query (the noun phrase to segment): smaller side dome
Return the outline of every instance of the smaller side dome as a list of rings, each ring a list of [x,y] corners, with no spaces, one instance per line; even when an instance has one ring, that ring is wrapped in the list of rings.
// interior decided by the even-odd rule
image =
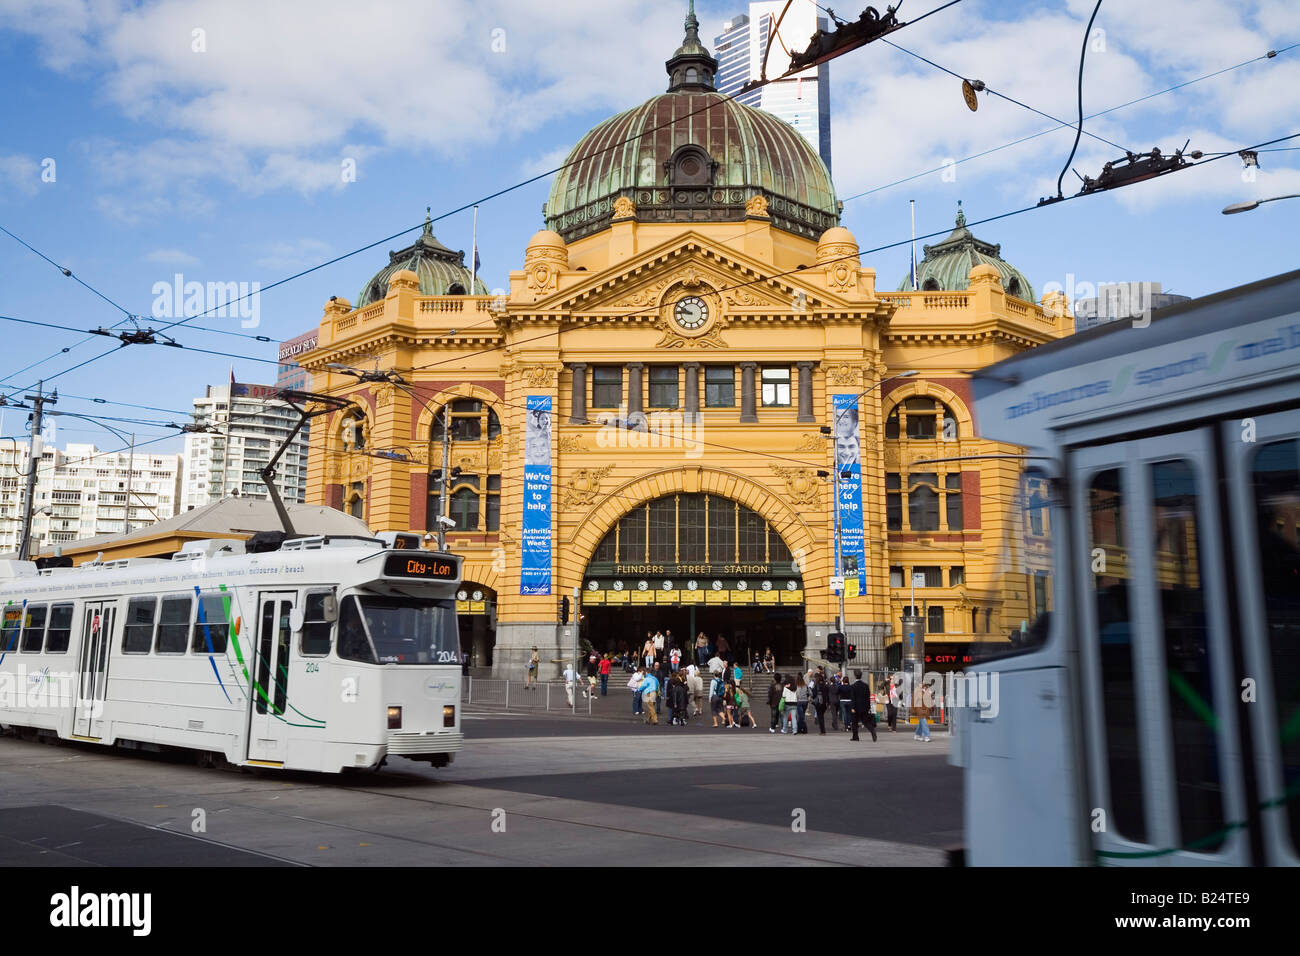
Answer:
[[[855,237],[848,229],[841,226],[836,226],[825,231],[819,239],[817,250],[817,258],[818,262],[834,259],[848,257],[857,257],[859,253],[859,247]]]
[[[426,208],[426,218],[421,235],[410,246],[389,254],[390,262],[363,286],[358,298],[356,307],[361,308],[383,299],[387,294],[390,283],[398,273],[413,275],[417,282],[420,295],[463,295],[469,292],[479,295],[488,295],[489,291],[485,283],[475,277],[464,261],[464,253],[450,250],[433,236],[431,219]]]
[[[990,267],[999,275],[1002,287],[1008,295],[1032,302],[1035,298],[1032,287],[1025,275],[1000,256],[1000,245],[988,243],[975,237],[966,226],[966,219],[959,200],[955,227],[952,233],[939,244],[924,246],[924,258],[916,264],[917,288],[923,291],[967,291],[974,269],[981,266]],[[913,287],[910,273],[899,282],[898,291],[910,291]]]
[[[543,229],[534,234],[529,240],[527,244],[528,249],[538,248],[559,249],[565,250],[567,260],[567,246],[562,236],[553,230]]]

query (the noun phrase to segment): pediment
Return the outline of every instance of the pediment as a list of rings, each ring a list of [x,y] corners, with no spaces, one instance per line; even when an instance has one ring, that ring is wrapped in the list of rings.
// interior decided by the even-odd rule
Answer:
[[[839,305],[829,300],[824,291],[797,283],[798,275],[771,277],[772,267],[715,244],[696,233],[687,233],[578,285],[565,288],[546,301],[535,304],[534,309],[558,309],[566,312],[624,314],[653,313],[662,306],[666,296],[677,290],[699,290],[719,296],[731,314],[758,313],[794,313]]]

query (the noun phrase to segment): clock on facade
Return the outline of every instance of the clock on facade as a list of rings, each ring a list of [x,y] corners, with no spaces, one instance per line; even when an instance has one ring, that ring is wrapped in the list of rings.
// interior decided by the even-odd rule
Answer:
[[[690,296],[679,300],[674,309],[674,318],[678,325],[685,330],[692,331],[699,329],[707,322],[709,315],[707,302],[696,296]]]

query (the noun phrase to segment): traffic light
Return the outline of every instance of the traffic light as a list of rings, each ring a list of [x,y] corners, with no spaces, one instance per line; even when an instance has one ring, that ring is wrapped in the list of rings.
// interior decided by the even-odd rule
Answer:
[[[841,662],[845,659],[844,654],[845,647],[844,640],[844,634],[837,632],[833,632],[828,635],[828,642],[826,656],[827,661],[834,663]]]
[[[848,644],[846,648],[846,660],[853,661],[856,657],[856,645],[852,644]]]
[[[559,602],[559,616],[561,624],[568,624],[570,617],[570,598],[567,596],[562,596]]]

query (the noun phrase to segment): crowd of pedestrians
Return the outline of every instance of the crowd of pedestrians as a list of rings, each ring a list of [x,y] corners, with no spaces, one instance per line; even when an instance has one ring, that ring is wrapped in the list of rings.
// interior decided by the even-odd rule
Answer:
[[[635,649],[628,647],[621,653],[600,653],[591,649],[577,672],[570,664],[563,670],[568,707],[575,708],[578,693],[585,699],[608,695],[611,676],[616,667],[629,675],[625,685],[632,695],[632,713],[652,725],[686,726],[692,719],[710,719],[712,728],[760,728],[743,680],[744,670],[725,635],[712,641],[702,632],[689,647],[678,644],[670,630],[647,633],[645,641]],[[826,735],[826,717],[829,712],[832,732],[848,732],[856,742],[863,727],[878,741],[877,698],[857,669],[850,675],[828,674],[822,666],[797,674],[779,674],[771,648],[751,661],[752,686],[757,694],[757,674],[771,674],[766,690],[769,732],[794,736],[809,733],[810,719],[815,721],[819,735]],[[897,721],[904,705],[902,681],[892,680],[882,694],[888,732],[897,732]],[[931,741],[928,716],[932,704],[928,690],[922,685],[909,705],[918,719],[915,740]],[[540,661],[535,647],[527,666],[526,687],[536,688]]]

